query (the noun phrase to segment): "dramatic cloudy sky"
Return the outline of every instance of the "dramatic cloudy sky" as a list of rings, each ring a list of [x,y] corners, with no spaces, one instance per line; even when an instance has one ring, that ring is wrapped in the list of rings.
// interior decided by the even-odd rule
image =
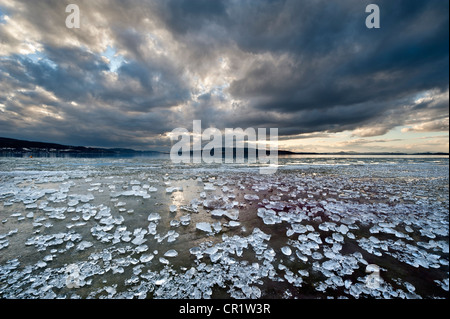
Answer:
[[[449,151],[449,0],[339,0],[80,0],[0,0],[0,136],[75,145],[170,150],[168,135],[174,128],[183,127],[192,130],[192,120],[202,120],[203,127],[232,128],[279,128],[280,148],[302,151]],[[81,9],[81,29],[69,29],[65,26],[66,6],[72,2]],[[381,11],[381,29],[366,29],[366,5],[377,3]]]

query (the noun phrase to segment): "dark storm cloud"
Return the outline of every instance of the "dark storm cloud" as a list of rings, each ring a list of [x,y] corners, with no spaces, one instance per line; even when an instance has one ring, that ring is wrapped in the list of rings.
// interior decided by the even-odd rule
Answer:
[[[78,1],[82,14],[82,29],[70,30],[64,27],[66,1],[20,1],[0,0],[1,12],[8,13],[9,19],[0,18],[0,133],[13,132],[39,137],[58,136],[58,142],[112,146],[166,145],[167,141],[159,136],[177,127],[191,127],[193,119],[201,119],[205,127],[278,127],[281,135],[289,136],[305,133],[339,132],[363,128],[361,136],[382,135],[394,127],[409,124],[417,126],[417,130],[443,128],[448,121],[448,63],[449,1],[433,0],[376,1],[381,10],[381,28],[368,30],[365,25],[365,7],[372,1],[350,0],[341,1],[251,0],[236,1],[230,0]],[[108,47],[122,59],[115,70],[105,56]],[[430,91],[441,98],[417,102],[418,96]],[[420,120],[428,121],[421,127]]]
[[[118,99],[129,104],[130,109],[136,111],[148,111],[155,107],[169,107],[178,105],[190,98],[188,87],[182,81],[182,79],[175,69],[171,67],[167,61],[158,61],[161,63],[151,63],[148,60],[146,64],[135,62],[126,63],[120,67],[117,71],[120,83],[126,83],[131,79],[137,80],[140,85],[136,90],[130,91],[119,91],[123,96],[118,96],[116,92],[110,91],[105,91],[103,97],[106,101],[110,101]]]
[[[162,17],[168,27],[173,31],[177,33],[184,34],[188,32],[196,32],[201,29],[207,24],[214,23],[222,23],[227,22],[226,5],[226,0],[217,0],[213,1],[207,0],[170,0],[168,1],[163,1],[161,7]]]
[[[28,58],[17,57],[18,62],[24,66],[25,73],[29,75],[29,80],[34,84],[43,87],[52,92],[57,96],[67,101],[73,101],[75,100],[86,101],[86,97],[95,95],[96,89],[101,82],[101,72],[109,69],[108,66],[95,55],[79,49],[58,48],[46,47],[45,52],[50,61],[43,59],[39,61],[33,61]],[[54,67],[49,61],[57,65]]]
[[[368,30],[364,25],[364,1],[347,2],[329,5],[302,6],[302,10],[294,10],[287,18],[293,25],[289,24],[288,33],[281,32],[284,41],[276,42],[277,46],[272,49],[266,46],[272,40],[265,32],[271,21],[277,20],[276,14],[266,21],[258,32],[250,32],[246,38],[246,28],[242,28],[240,43],[253,43],[244,47],[254,52],[258,52],[266,50],[275,54],[281,51],[290,55],[292,62],[288,65],[277,65],[271,61],[256,62],[244,76],[231,84],[230,91],[233,96],[254,100],[253,106],[257,109],[294,113],[303,110],[329,109],[338,106],[362,104],[360,111],[364,112],[364,103],[377,100],[387,102],[424,90],[438,88],[444,91],[448,88],[448,1],[392,1],[378,2],[382,12],[382,27],[378,30]],[[297,21],[290,17],[295,14],[299,14]],[[353,13],[357,7],[359,14],[348,16]],[[254,41],[244,41],[248,37]],[[354,114],[357,108],[348,114]]]

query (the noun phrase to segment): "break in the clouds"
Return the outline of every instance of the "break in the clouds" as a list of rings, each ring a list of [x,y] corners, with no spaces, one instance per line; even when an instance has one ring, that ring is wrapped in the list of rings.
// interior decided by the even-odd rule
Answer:
[[[0,136],[93,146],[169,149],[170,143],[166,134],[178,127],[191,128],[193,119],[201,120],[204,127],[213,126],[219,128],[275,127],[279,129],[281,146],[297,150],[353,150],[352,146],[366,145],[365,151],[377,150],[448,151],[449,95],[449,4],[446,0],[368,1],[355,0],[333,1],[267,0],[156,0],[150,1],[88,0],[52,0],[34,1],[0,0]],[[368,29],[365,24],[367,4],[376,2],[381,12],[381,29]],[[81,28],[67,29],[65,7],[71,3],[77,4],[81,12]],[[307,141],[321,142],[320,148]]]

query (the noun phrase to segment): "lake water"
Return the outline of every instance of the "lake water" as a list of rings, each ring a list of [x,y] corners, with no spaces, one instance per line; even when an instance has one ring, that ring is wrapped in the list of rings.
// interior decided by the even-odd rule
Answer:
[[[245,298],[447,298],[449,286],[449,159],[442,156],[280,156],[277,174],[260,175],[258,164],[174,164],[165,157],[105,158],[0,158],[0,298]]]

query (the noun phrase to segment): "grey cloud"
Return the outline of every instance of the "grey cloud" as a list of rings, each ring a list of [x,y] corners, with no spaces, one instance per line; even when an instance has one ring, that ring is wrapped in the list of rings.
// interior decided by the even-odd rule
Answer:
[[[290,39],[272,50],[266,45],[272,39],[263,33],[264,28],[250,34],[258,37],[253,46],[244,46],[254,51],[270,50],[274,55],[287,51],[292,61],[288,67],[278,66],[280,59],[254,63],[246,74],[231,84],[230,93],[235,97],[249,99],[256,110],[273,111],[292,113],[311,110],[311,114],[322,108],[326,114],[338,107],[352,106],[352,112],[345,112],[338,114],[342,130],[347,127],[344,122],[352,122],[356,125],[362,123],[359,119],[365,119],[366,109],[373,101],[379,101],[392,106],[395,102],[425,90],[438,89],[444,92],[448,87],[448,16],[443,12],[448,12],[448,3],[435,1],[431,4],[423,1],[399,2],[383,2],[379,4],[383,14],[383,25],[380,30],[370,31],[361,23],[355,26],[355,21],[364,22],[364,11],[349,18],[348,13],[355,13],[350,7],[361,8],[361,2],[344,1],[343,5],[321,3],[323,6],[302,6],[303,10],[292,11],[300,15],[297,29],[279,26],[277,30]],[[241,38],[245,38],[247,28],[242,28]],[[321,130],[321,120],[315,124],[315,129]],[[386,108],[381,106],[380,112],[373,112],[376,117]],[[410,32],[409,28],[420,29],[420,32]],[[308,32],[300,32],[295,30],[310,30]],[[291,2],[281,2],[287,6]],[[271,18],[276,21],[276,13]],[[310,17],[303,21],[302,16]],[[321,19],[313,20],[320,15]],[[422,23],[419,28],[417,22]],[[302,131],[300,124],[298,131]],[[344,20],[338,19],[340,15]]]
[[[428,90],[439,96],[448,91],[448,1],[377,1],[382,13],[382,27],[378,31],[365,28],[365,7],[371,1],[347,0],[338,2],[279,0],[251,1],[170,0],[140,1],[79,1],[82,17],[82,29],[70,30],[64,27],[66,1],[47,0],[43,1],[17,1],[17,6],[8,9],[8,14],[30,32],[31,40],[39,43],[43,59],[37,60],[17,53],[0,58],[0,92],[16,92],[15,100],[0,98],[8,114],[2,114],[0,133],[12,130],[58,137],[58,142],[90,143],[113,146],[129,143],[138,146],[148,145],[148,136],[155,137],[154,145],[166,145],[167,141],[158,135],[178,127],[189,127],[194,119],[201,119],[205,127],[278,127],[282,137],[308,133],[323,134],[356,129],[359,136],[377,136],[399,125],[419,125],[423,122],[437,123],[448,117],[448,96],[438,101],[415,102],[416,96]],[[46,104],[50,111],[62,118],[41,117],[32,123],[21,123],[19,114],[26,120],[26,111],[34,104]],[[124,63],[112,74],[108,64],[101,56],[109,44],[124,58]],[[17,51],[22,42],[0,24],[0,35],[10,51]],[[223,87],[199,88],[198,82],[228,82]],[[44,94],[33,92],[38,86],[56,96],[55,101]],[[218,71],[221,58],[227,58],[228,69]],[[47,135],[41,132],[44,126],[49,128]]]
[[[230,1],[218,0],[214,1],[206,0],[170,0],[168,1],[158,1],[162,15],[161,16],[166,26],[176,33],[184,34],[187,32],[196,32],[205,27],[206,24],[215,23],[223,23],[227,21],[226,4]]]

